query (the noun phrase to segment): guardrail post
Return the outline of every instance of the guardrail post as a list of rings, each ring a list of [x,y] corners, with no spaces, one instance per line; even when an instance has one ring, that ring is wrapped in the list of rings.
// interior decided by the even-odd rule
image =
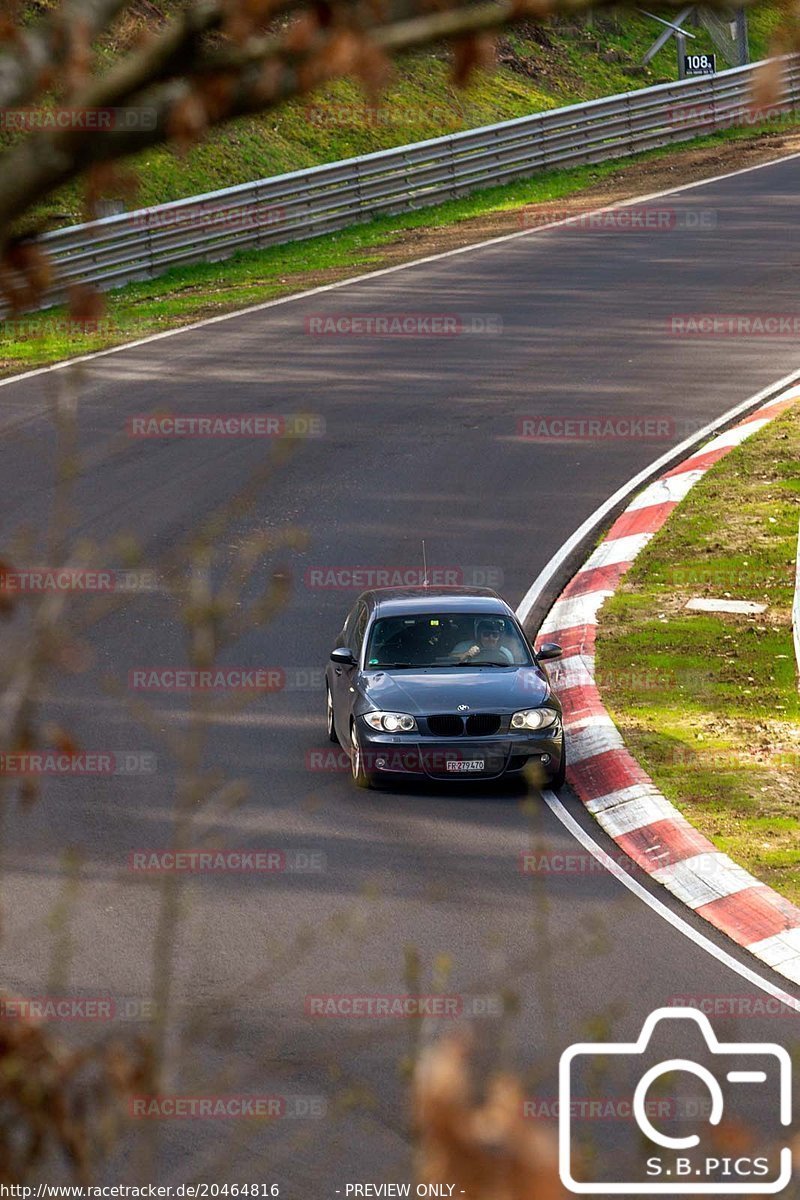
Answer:
[[[627,137],[627,147],[629,152],[632,152],[634,144],[633,111],[630,96],[626,96]]]
[[[146,242],[146,252],[144,258],[147,272],[150,277],[155,277],[156,273],[156,269],[155,250],[153,240],[153,223],[148,219],[145,232]]]
[[[355,165],[355,178],[356,188],[355,205],[357,212],[357,220],[362,221],[365,219],[364,206],[364,200],[362,188],[363,181],[362,176],[361,163],[359,160]]]
[[[410,211],[414,211],[414,207],[413,198],[410,196],[411,184],[408,174],[409,167],[408,156],[404,152],[402,162],[402,181],[405,189],[406,203]]]
[[[716,99],[716,77],[712,75],[708,81],[709,89],[709,98],[711,110],[712,123],[712,127],[715,131],[719,128],[718,121],[718,117]]]
[[[251,202],[252,206],[251,214],[255,230],[256,236],[255,241],[257,246],[260,247],[264,244],[265,225],[261,218],[267,216],[266,224],[269,225],[269,221],[268,214],[262,212],[261,205],[262,197],[260,188],[257,185]]]

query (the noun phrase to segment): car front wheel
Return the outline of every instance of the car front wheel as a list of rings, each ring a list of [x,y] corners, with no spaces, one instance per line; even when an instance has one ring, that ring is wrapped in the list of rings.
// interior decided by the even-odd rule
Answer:
[[[358,787],[365,788],[372,788],[373,781],[371,775],[364,767],[363,754],[359,741],[355,723],[351,727],[351,769],[353,780]]]

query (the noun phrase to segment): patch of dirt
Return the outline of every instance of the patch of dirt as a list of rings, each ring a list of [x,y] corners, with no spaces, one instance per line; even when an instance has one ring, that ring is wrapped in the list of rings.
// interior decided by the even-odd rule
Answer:
[[[578,27],[563,27],[555,20],[542,23],[530,21],[516,24],[512,35],[499,37],[496,44],[496,57],[500,65],[522,77],[534,80],[554,97],[562,97],[560,103],[566,103],[566,96],[591,98],[586,92],[586,82],[577,64],[571,57],[563,40],[565,35],[574,42],[573,48],[597,53],[596,45],[585,29]],[[652,77],[652,72],[645,68],[648,78]]]
[[[472,218],[448,226],[419,228],[398,232],[397,238],[371,250],[371,267],[377,269],[458,248],[532,227],[552,219],[573,215],[636,196],[657,192],[784,157],[800,150],[800,130],[787,133],[761,135],[750,140],[677,151],[664,158],[621,165],[619,171],[572,196]],[[353,274],[353,267],[339,267],[320,271],[305,272],[294,278],[306,288],[340,280]]]
[[[496,55],[498,64],[523,77],[539,81],[551,80],[560,74],[564,81],[568,81],[574,86],[580,86],[580,80],[576,77],[565,52],[552,41],[543,26],[537,37],[532,38],[531,31],[525,31],[525,37],[532,41],[547,53],[539,57],[520,54],[509,37],[502,37],[497,40]]]

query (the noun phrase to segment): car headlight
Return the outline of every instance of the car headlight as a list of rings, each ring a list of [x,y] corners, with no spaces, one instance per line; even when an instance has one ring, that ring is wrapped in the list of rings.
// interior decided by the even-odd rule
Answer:
[[[391,712],[373,711],[366,714],[364,719],[374,730],[390,732],[410,732],[418,730],[415,718],[409,714]]]
[[[511,719],[511,729],[538,730],[554,724],[558,719],[559,715],[556,710],[543,707],[515,712]]]

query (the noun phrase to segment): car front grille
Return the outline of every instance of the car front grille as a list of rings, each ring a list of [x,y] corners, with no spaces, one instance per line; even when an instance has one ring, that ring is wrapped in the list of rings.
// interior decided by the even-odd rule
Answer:
[[[445,737],[454,737],[459,736],[463,733],[464,725],[463,718],[455,714],[441,714],[427,717],[428,728],[434,736]]]
[[[466,721],[466,731],[468,735],[475,736],[490,736],[498,732],[501,721],[500,716],[496,714],[488,714],[480,713],[469,716]]]
[[[491,736],[499,731],[501,723],[501,717],[496,714],[476,713],[466,718],[466,722],[462,717],[456,714],[437,714],[427,718],[428,727],[431,734],[438,737],[459,737],[465,733],[469,736]]]

